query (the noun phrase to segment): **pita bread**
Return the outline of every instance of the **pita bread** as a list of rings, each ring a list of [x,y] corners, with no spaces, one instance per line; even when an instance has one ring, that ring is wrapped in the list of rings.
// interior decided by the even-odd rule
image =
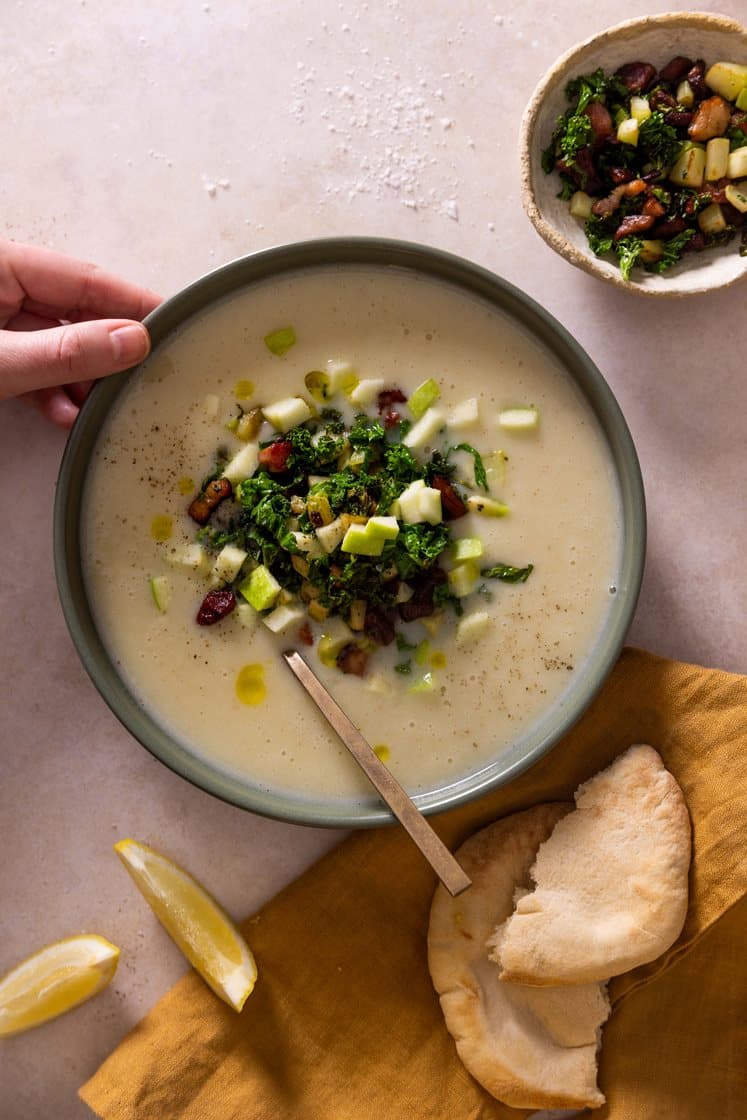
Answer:
[[[561,985],[593,982],[612,977],[658,957],[677,939],[686,917],[690,855],[690,822],[682,791],[653,747],[639,745],[630,748],[607,768],[578,788],[575,811],[562,818],[539,850],[530,875],[536,887],[517,901],[515,911],[503,929],[499,951],[502,979],[534,985]]]
[[[528,873],[539,847],[570,805],[542,805],[496,822],[468,839],[456,855],[474,884],[455,900],[439,885],[432,904],[428,937],[428,961],[433,982],[439,996],[447,1027],[455,1040],[459,1056],[469,1072],[496,1098],[515,1107],[534,1108],[595,1107],[605,1100],[596,1083],[596,1056],[601,1025],[609,1015],[609,1005],[604,988],[598,984],[559,989],[535,988],[499,981],[499,967],[488,958],[488,938],[495,949],[502,932],[496,929],[512,912],[516,886],[529,886]]]

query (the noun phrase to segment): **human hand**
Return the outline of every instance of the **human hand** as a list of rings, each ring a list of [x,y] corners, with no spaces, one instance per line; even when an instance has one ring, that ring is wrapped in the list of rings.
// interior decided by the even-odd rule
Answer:
[[[151,346],[147,330],[139,321],[160,303],[160,296],[98,269],[95,265],[46,249],[0,240],[0,399],[23,395],[55,423],[70,429],[94,379],[129,368],[145,358]]]

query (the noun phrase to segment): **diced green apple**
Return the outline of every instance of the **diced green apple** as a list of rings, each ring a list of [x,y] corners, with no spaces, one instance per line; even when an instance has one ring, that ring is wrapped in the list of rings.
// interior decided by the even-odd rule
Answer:
[[[479,422],[479,403],[477,398],[473,397],[465,400],[454,406],[449,412],[447,418],[448,427],[453,430],[471,429],[477,426]]]
[[[219,552],[213,568],[213,574],[217,580],[226,583],[230,583],[237,577],[242,566],[247,557],[247,552],[234,545],[228,544]]]
[[[479,538],[473,537],[456,538],[453,543],[453,557],[456,563],[480,558],[483,554],[484,550],[483,543]]]
[[[503,410],[498,414],[498,424],[504,430],[517,432],[535,430],[539,423],[539,413],[536,407],[523,407]]]
[[[211,568],[210,556],[199,544],[195,543],[175,552],[165,554],[166,560],[171,564],[190,569],[200,574],[206,575]]]
[[[368,519],[366,526],[366,530],[372,538],[379,538],[385,541],[395,540],[398,535],[400,530],[398,522],[396,517],[387,515],[374,515]]]
[[[487,611],[475,611],[462,617],[457,624],[455,636],[456,644],[461,648],[469,647],[477,642],[486,635],[490,628],[491,623],[490,616]]]
[[[359,407],[365,407],[371,404],[377,399],[379,394],[385,388],[385,379],[381,378],[364,378],[359,381],[350,392],[350,399],[353,404]]]
[[[569,202],[569,211],[572,216],[580,219],[585,220],[591,216],[594,199],[585,192],[578,190],[572,195]]]
[[[440,410],[432,406],[416,421],[403,438],[402,443],[412,450],[423,448],[433,439],[444,426],[446,422],[446,415]]]
[[[308,533],[297,531],[292,531],[291,535],[300,551],[312,557],[321,555],[322,549],[316,534],[312,532]]]
[[[150,578],[150,588],[153,601],[160,612],[166,612],[171,600],[171,589],[168,578],[162,575]]]
[[[425,483],[423,479],[416,479],[408,485],[392,505],[390,512],[404,522],[410,524],[416,523],[420,520],[418,495],[419,491],[425,488]]]
[[[327,375],[329,379],[329,394],[333,395],[339,392],[351,393],[357,384],[359,380],[351,363],[345,360],[329,360],[327,364]]]
[[[236,609],[236,614],[243,629],[251,630],[255,628],[260,616],[247,602],[238,602]]]
[[[712,203],[699,213],[697,219],[698,225],[700,229],[704,234],[711,235],[721,233],[726,227],[727,223],[721,207],[718,203]]]
[[[480,577],[479,567],[471,560],[457,565],[448,572],[447,578],[450,589],[457,598],[462,598],[472,593],[475,588]]]
[[[747,180],[732,184],[728,184],[725,188],[725,195],[728,202],[741,213],[747,213]]]
[[[631,116],[639,125],[649,118],[652,112],[647,98],[634,95],[631,97],[630,106],[630,112]]]
[[[728,61],[718,61],[710,66],[705,75],[704,79],[707,86],[717,94],[729,101],[736,101],[742,91],[747,85],[747,65]]]
[[[436,402],[440,396],[440,389],[436,381],[432,378],[429,378],[416,388],[410,396],[407,403],[408,408],[411,414],[416,420],[423,416],[426,411]]]
[[[407,689],[408,693],[416,694],[433,692],[435,685],[435,681],[432,672],[426,672],[419,680],[410,685]]]
[[[283,433],[311,418],[312,412],[307,402],[302,398],[297,396],[282,399],[261,408],[265,418],[275,429]]]
[[[740,179],[747,176],[747,145],[730,152],[727,170],[727,177],[731,179]]]
[[[245,444],[237,454],[230,460],[223,473],[223,477],[227,478],[233,485],[252,476],[258,467],[259,445],[255,442],[250,442]]]
[[[393,505],[392,513],[406,524],[415,524],[425,521],[431,524],[438,524],[443,520],[443,516],[440,491],[434,488],[426,486],[424,480],[418,478],[408,485]]]
[[[263,624],[274,633],[278,634],[283,633],[295,625],[299,625],[305,620],[306,614],[304,608],[298,605],[284,604],[276,607],[268,614],[262,617]]]
[[[487,517],[505,517],[510,511],[507,505],[489,497],[478,495],[469,495],[465,503],[469,511]]]
[[[725,137],[714,137],[707,142],[704,175],[705,181],[713,181],[725,177],[727,173],[730,147],[730,140]]]
[[[686,142],[670,170],[669,179],[677,185],[685,187],[701,187],[704,178],[706,157],[705,148]]]
[[[204,400],[204,409],[205,415],[212,420],[218,416],[220,405],[220,398],[215,394],[207,394]]]
[[[747,84],[741,91],[737,97],[735,103],[737,110],[743,111],[747,111]]]
[[[639,135],[639,121],[633,117],[629,117],[619,123],[616,134],[618,141],[625,144],[637,147]]]
[[[242,583],[239,587],[239,592],[254,609],[258,611],[266,610],[273,607],[281,591],[281,586],[270,570],[264,565],[258,565]]]
[[[385,539],[381,537],[372,537],[364,524],[352,523],[346,531],[341,546],[342,551],[349,554],[368,556],[380,556],[384,550]]]
[[[695,98],[694,91],[690,83],[686,79],[678,84],[675,95],[678,103],[684,109],[690,109],[694,104]]]
[[[323,525],[315,529],[315,533],[318,541],[325,553],[331,554],[340,543],[345,535],[346,528],[341,518],[337,517],[327,525]]]

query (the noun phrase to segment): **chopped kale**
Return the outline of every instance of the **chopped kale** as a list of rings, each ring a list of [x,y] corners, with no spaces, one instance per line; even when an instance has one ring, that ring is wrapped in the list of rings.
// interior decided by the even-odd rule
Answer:
[[[659,273],[663,273],[679,260],[685,247],[695,234],[695,230],[688,229],[663,242],[663,256],[657,260],[646,265],[647,270]]]
[[[442,522],[436,525],[431,525],[427,523],[403,524],[394,543],[394,559],[401,578],[408,579],[422,570],[430,568],[450,543],[450,534],[447,524]]]
[[[473,455],[475,480],[480,487],[486,491],[489,489],[487,480],[487,476],[481,454],[470,444],[463,442],[449,448],[449,452],[461,450]]]
[[[503,564],[499,564],[492,567],[481,569],[481,575],[486,578],[493,578],[510,583],[526,582],[534,567],[531,563],[525,567],[521,568]]]
[[[674,162],[681,146],[681,142],[674,127],[666,123],[663,113],[655,109],[649,117],[640,124],[638,144],[640,155],[644,163],[649,163],[657,169],[667,168]]]
[[[628,280],[633,267],[638,260],[644,247],[642,239],[631,235],[622,238],[613,245],[618,258],[620,269],[623,279]]]

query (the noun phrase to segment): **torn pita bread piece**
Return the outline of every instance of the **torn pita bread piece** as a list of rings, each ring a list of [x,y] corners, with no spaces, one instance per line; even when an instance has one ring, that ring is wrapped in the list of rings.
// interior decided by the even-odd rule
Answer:
[[[653,747],[636,744],[623,753],[610,766],[580,786],[575,795],[576,809],[559,821],[549,838],[542,844],[530,872],[535,888],[520,898],[502,933],[497,953],[503,980],[533,985],[571,985],[608,979],[657,958],[671,946],[681,931],[687,911],[691,837],[690,822],[682,790]]]
[[[512,912],[516,889],[531,885],[528,875],[539,845],[547,839],[556,823],[572,808],[567,804],[541,805],[496,822],[468,839],[455,855],[474,883],[465,893],[453,899],[441,885],[437,889],[432,904],[428,936],[428,963],[448,1029],[454,1038],[459,1056],[468,1071],[489,1093],[507,1105],[525,1108],[578,1108],[600,1106],[605,1098],[596,1085],[597,1056],[601,1027],[610,1013],[605,988],[599,984],[554,989],[529,987],[500,981],[498,965],[488,958],[489,948],[500,942],[502,924]]]

